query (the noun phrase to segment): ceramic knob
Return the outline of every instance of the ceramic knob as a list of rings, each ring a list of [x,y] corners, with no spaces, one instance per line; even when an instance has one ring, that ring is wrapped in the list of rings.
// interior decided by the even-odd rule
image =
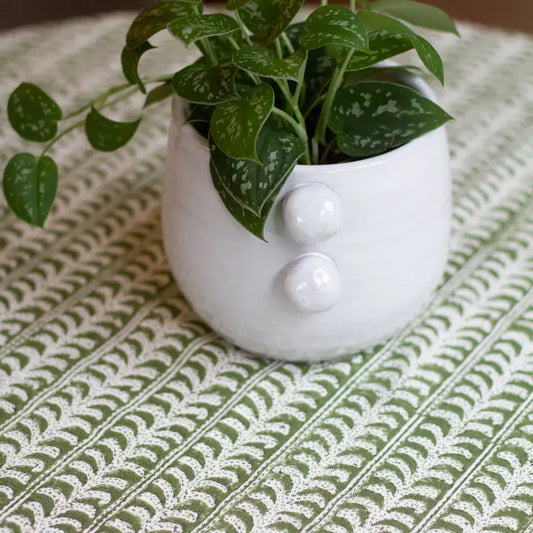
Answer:
[[[338,196],[326,185],[319,183],[313,183],[296,187],[286,197],[283,204],[283,212],[285,225],[292,239],[296,242],[306,244],[312,244],[325,240],[341,230],[342,224],[341,206]]]
[[[334,307],[340,297],[340,278],[338,270],[334,262],[327,256],[320,254],[304,254],[293,261],[287,268],[283,282],[285,293],[289,300],[301,311],[313,313],[326,311]]]

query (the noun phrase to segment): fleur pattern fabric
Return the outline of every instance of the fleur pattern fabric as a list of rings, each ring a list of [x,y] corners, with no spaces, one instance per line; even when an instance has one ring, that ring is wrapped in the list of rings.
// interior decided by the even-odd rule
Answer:
[[[80,131],[64,139],[55,150],[61,173],[58,199],[44,231],[24,225],[0,203],[0,532],[336,532],[533,532],[533,495],[533,57],[533,38],[462,24],[462,41],[447,35],[432,36],[447,65],[447,86],[439,91],[441,105],[457,118],[449,127],[454,183],[453,241],[445,277],[434,298],[417,319],[382,346],[329,365],[286,364],[254,358],[221,340],[194,314],[173,281],[161,245],[159,214],[169,111],[163,103],[146,116],[130,146],[111,154],[93,153]],[[122,78],[118,58],[131,13],[21,29],[0,35],[0,102],[24,79],[37,82],[67,110]],[[23,146],[8,127],[4,107],[0,119],[0,165]],[[190,59],[183,48],[177,59],[183,64]],[[121,111],[133,111],[135,102]]]

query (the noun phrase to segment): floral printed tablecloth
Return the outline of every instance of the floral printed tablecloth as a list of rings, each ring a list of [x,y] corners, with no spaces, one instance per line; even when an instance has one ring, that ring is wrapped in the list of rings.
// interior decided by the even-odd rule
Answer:
[[[439,89],[441,102],[457,119],[449,125],[454,180],[454,237],[445,279],[423,315],[385,344],[332,365],[285,364],[253,358],[220,339],[192,312],[173,281],[162,249],[159,214],[168,114],[164,103],[147,115],[134,141],[122,151],[106,155],[93,152],[80,132],[64,139],[54,152],[62,170],[57,203],[44,231],[23,225],[0,203],[0,532],[157,531],[358,532],[533,532],[533,38],[462,24],[462,40],[443,35],[432,38],[447,62],[447,89]],[[5,106],[9,92],[22,80],[36,81],[67,109],[121,80],[119,56],[130,13],[21,29],[0,35],[0,166],[23,145],[7,126]],[[172,60],[183,64],[185,51],[172,42]]]

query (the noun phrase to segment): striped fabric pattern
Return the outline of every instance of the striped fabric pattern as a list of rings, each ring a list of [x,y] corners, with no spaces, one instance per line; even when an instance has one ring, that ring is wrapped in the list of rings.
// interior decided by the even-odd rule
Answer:
[[[44,231],[22,224],[0,204],[0,533],[21,532],[352,532],[533,533],[533,38],[462,24],[462,40],[443,35],[431,37],[448,65],[446,90],[439,89],[441,103],[457,120],[449,125],[454,181],[454,236],[445,279],[423,314],[387,343],[334,364],[287,364],[254,358],[221,340],[193,313],[173,281],[161,245],[159,213],[169,106],[161,104],[148,113],[132,143],[121,151],[106,155],[93,152],[80,131],[64,139],[54,152],[62,170],[58,199]],[[0,36],[0,166],[24,146],[8,128],[4,105],[11,90],[22,80],[37,82],[68,110],[121,79],[119,55],[130,13],[21,29]],[[172,42],[172,59],[182,64],[188,54]]]

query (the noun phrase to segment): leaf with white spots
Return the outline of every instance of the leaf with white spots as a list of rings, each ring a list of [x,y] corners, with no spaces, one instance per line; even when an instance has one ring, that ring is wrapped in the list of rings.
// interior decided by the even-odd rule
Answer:
[[[345,46],[352,49],[364,51],[368,51],[368,38],[365,27],[361,21],[355,13],[349,9],[343,6],[333,5],[326,5],[313,12],[306,21],[305,26],[307,33],[302,39],[302,45],[309,49],[314,49],[333,44]]]
[[[113,151],[122,147],[128,143],[134,135],[140,123],[141,119],[131,122],[119,122],[109,119],[101,114],[93,107],[87,117],[85,125],[85,131],[88,139],[92,147],[97,150],[107,152]]]
[[[37,158],[29,153],[21,153],[13,157],[6,166],[3,177],[3,188],[5,197],[9,206],[17,217],[30,224],[42,227],[51,209],[56,195],[58,180],[58,170],[56,164],[50,157],[44,156]]]
[[[238,50],[233,56],[233,63],[241,69],[259,76],[298,81],[302,76],[306,64],[307,56],[307,51],[304,49],[299,49],[295,53],[284,59],[280,59],[274,51],[266,47],[254,46],[249,46]]]
[[[62,117],[62,111],[55,101],[36,85],[29,83],[21,83],[13,92],[9,98],[7,107],[9,122],[13,128],[23,139],[36,142],[45,142],[50,140],[56,135],[58,127],[57,123]]]
[[[410,37],[401,33],[391,33],[384,31],[375,31],[369,34],[369,53],[355,52],[348,64],[347,71],[354,71],[367,68],[374,65],[379,62],[408,51],[413,48],[413,43]],[[347,51],[345,47],[334,45],[326,47],[327,54],[339,60],[344,59]]]
[[[417,26],[439,31],[452,33],[459,35],[458,31],[454,22],[444,11],[434,6],[410,0],[377,0],[370,5],[373,11],[385,12],[395,17]]]
[[[210,128],[211,136],[220,149],[230,157],[236,159],[246,159],[260,163],[257,151],[257,144],[258,134],[273,110],[275,97],[274,91],[270,85],[263,83],[254,88],[249,95],[236,100],[219,105],[215,110],[211,119]]]
[[[215,105],[235,99],[239,97],[235,85],[235,76],[237,69],[232,65],[219,65],[211,66],[202,62],[198,62],[183,69],[176,73],[172,81],[172,85],[176,93],[189,102],[211,105]]]
[[[147,41],[137,47],[130,49],[126,47],[123,50],[121,58],[122,69],[125,77],[132,85],[137,85],[142,93],[145,94],[146,90],[144,85],[142,82],[138,72],[138,67],[140,59],[146,52],[155,48]]]
[[[304,81],[304,88],[305,102],[302,108],[307,109],[316,101],[318,96],[324,92],[327,84],[331,79],[336,67],[336,60],[326,54],[324,47],[316,49],[308,51]],[[301,48],[301,39],[306,33],[304,22],[294,24],[287,28],[286,34],[295,49]]]
[[[214,185],[226,207],[239,224],[258,237],[264,240],[264,230],[267,219],[279,192],[299,159],[305,153],[305,145],[296,135],[273,120],[269,120],[262,129],[259,135],[257,145],[258,154],[262,164],[229,158],[211,139],[211,174]]]
[[[239,11],[245,24],[252,33],[259,44],[265,45],[270,43],[280,36],[283,31],[287,28],[298,12],[304,3],[304,0],[250,0],[241,7]]]
[[[409,87],[397,84],[378,82],[362,82],[355,85],[341,88],[335,98],[329,122],[330,129],[337,135],[339,149],[347,155],[360,158],[372,156],[389,151],[441,126],[452,118],[436,104]]]
[[[202,13],[202,5],[201,0],[174,0],[159,2],[141,11],[135,19],[129,29],[126,40],[126,47],[130,49],[136,48],[140,46],[158,32],[164,30],[171,21],[179,17]]]
[[[402,37],[410,40],[418,55],[428,70],[438,78],[442,85],[444,82],[444,73],[442,60],[439,54],[428,41],[415,33],[406,25],[390,17],[367,11],[359,13],[360,18],[369,32],[385,32],[389,34],[394,35],[400,40]]]
[[[210,37],[228,35],[239,30],[239,24],[231,17],[224,14],[208,14],[206,15],[197,15],[180,17],[175,19],[168,24],[167,28],[170,34],[183,42],[188,46],[193,43],[199,40]]]

